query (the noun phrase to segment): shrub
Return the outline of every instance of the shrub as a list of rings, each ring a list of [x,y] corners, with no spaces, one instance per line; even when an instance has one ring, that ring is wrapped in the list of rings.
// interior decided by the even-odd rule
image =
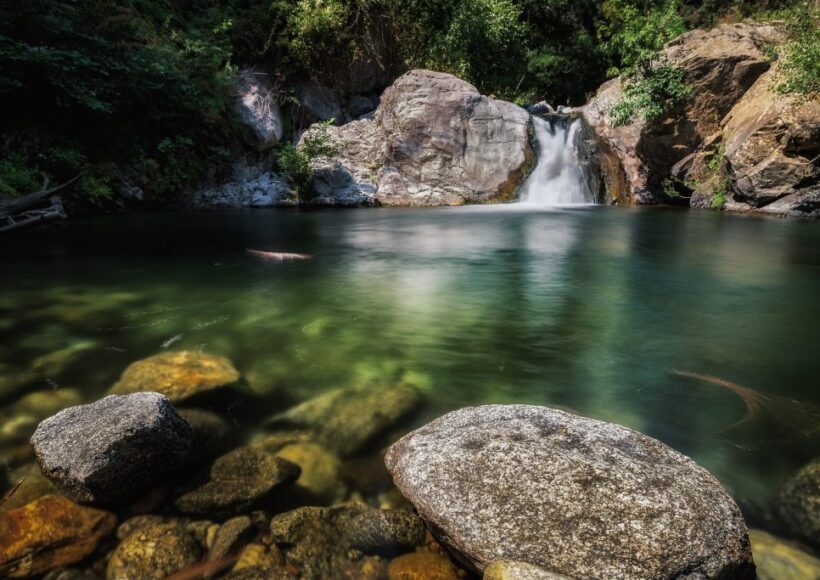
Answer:
[[[338,146],[329,133],[329,129],[335,121],[331,119],[317,124],[310,128],[299,147],[289,143],[280,147],[277,156],[277,165],[279,172],[292,187],[298,199],[305,199],[310,197],[312,193],[311,186],[313,175],[313,161],[332,158],[338,154]]]
[[[618,126],[627,124],[639,119],[650,121],[660,118],[666,109],[681,106],[691,95],[691,86],[686,83],[681,69],[667,64],[659,64],[647,70],[625,78],[622,87],[622,98],[610,109],[610,117],[613,125]]]
[[[782,94],[794,94],[807,97],[820,93],[820,10],[814,8],[808,3],[803,3],[799,9],[791,11],[788,18],[789,38],[788,42],[778,51],[779,65],[777,78],[776,91]]]

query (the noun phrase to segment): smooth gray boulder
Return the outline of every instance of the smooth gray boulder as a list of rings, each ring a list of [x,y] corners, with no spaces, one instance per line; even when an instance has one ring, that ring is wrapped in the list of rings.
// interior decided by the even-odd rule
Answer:
[[[234,109],[242,124],[244,138],[250,146],[259,151],[263,151],[273,148],[283,137],[283,123],[280,110],[277,101],[277,95],[271,84],[267,74],[253,69],[246,69],[239,72],[234,80],[236,96],[234,104]]]
[[[127,498],[145,491],[169,472],[180,466],[190,455],[192,443],[192,430],[165,396],[152,392],[141,392],[128,395],[111,395],[91,404],[70,407],[41,422],[30,440],[43,473],[66,495],[79,502],[109,502]]]
[[[529,142],[530,114],[514,104],[481,95],[475,87],[453,75],[425,70],[413,70],[400,77],[384,92],[374,117],[346,124],[330,130],[342,150],[335,160],[342,168],[324,165],[316,168],[315,185],[321,196],[331,190],[338,191],[348,198],[358,195],[384,205],[457,205],[468,203],[512,200],[534,163],[534,155]]]
[[[523,405],[493,405],[461,409],[448,414],[403,437],[388,450],[385,462],[398,488],[410,500],[439,540],[480,571],[499,558],[533,564],[552,572],[576,578],[664,579],[669,578],[755,578],[747,529],[737,505],[712,475],[688,458],[656,440],[621,426],[542,407]]]

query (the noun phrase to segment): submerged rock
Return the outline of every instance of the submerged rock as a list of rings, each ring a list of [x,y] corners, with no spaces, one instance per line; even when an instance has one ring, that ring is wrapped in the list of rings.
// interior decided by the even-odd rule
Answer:
[[[738,507],[713,476],[691,460],[659,442],[624,427],[547,408],[525,405],[491,405],[454,411],[403,437],[388,450],[385,462],[397,486],[414,505],[440,541],[480,571],[497,558],[525,562],[571,577],[640,578],[674,578],[684,574],[714,578],[754,578],[754,571],[746,528]]]
[[[180,409],[178,414],[190,425],[192,432],[192,450],[187,461],[187,465],[194,465],[216,456],[225,451],[231,429],[227,421],[215,413],[199,409]]]
[[[183,495],[176,500],[175,506],[183,513],[220,517],[228,517],[248,512],[257,505],[269,498],[271,494],[279,488],[296,480],[301,472],[298,466],[260,450],[246,447],[237,449],[217,459],[211,467],[209,482]]]
[[[314,505],[330,505],[342,499],[346,489],[339,477],[340,459],[333,453],[316,443],[306,442],[288,445],[279,450],[276,455],[299,466],[301,470],[301,474],[295,483],[293,491],[298,495],[303,504]]]
[[[472,85],[449,74],[423,70],[413,70],[400,77],[383,93],[380,105],[372,119],[356,121],[333,129],[331,133],[341,144],[337,166],[318,166],[315,185],[328,181],[325,174],[330,170],[348,175],[352,183],[341,189],[348,198],[356,192],[364,203],[368,200],[387,205],[457,205],[469,202],[505,201],[514,198],[518,186],[526,177],[534,158],[529,142],[529,114],[523,109],[511,103],[483,96]]]
[[[284,551],[287,564],[298,568],[303,578],[316,579],[343,577],[358,578],[383,577],[386,562],[380,556],[386,553],[411,549],[424,541],[423,525],[413,513],[384,512],[359,504],[346,504],[330,508],[305,507],[278,515],[272,519],[270,528],[272,540]]]
[[[50,389],[29,393],[7,407],[0,416],[0,443],[24,441],[28,440],[39,422],[43,419],[67,407],[77,405],[82,402],[82,396],[78,390],[69,388]]]
[[[152,485],[187,459],[191,450],[191,429],[179,415],[167,398],[157,393],[145,392],[122,396],[112,395],[91,404],[68,408],[40,423],[32,438],[35,454],[44,474],[66,495],[82,502],[108,502],[128,498]]]
[[[412,387],[399,386],[388,389],[338,389],[326,392],[291,409],[275,417],[273,421],[311,429],[325,446],[344,456],[353,454],[372,438],[382,432],[416,407],[420,400],[418,392]]]
[[[760,530],[751,529],[749,535],[756,566],[758,580],[820,580],[820,560],[804,551],[797,546]]]
[[[521,562],[508,561],[502,560],[496,560],[484,569],[483,580],[573,580],[568,577],[563,575],[550,572],[534,565]]]
[[[117,547],[110,558],[107,569],[107,580],[160,580],[196,564],[202,558],[202,547],[179,523],[165,523],[145,526],[128,535]]]
[[[213,544],[208,555],[208,560],[216,560],[238,551],[241,547],[252,539],[256,532],[251,520],[248,516],[240,516],[228,520],[223,524],[219,528],[215,535]]]
[[[80,561],[95,551],[100,540],[112,532],[116,524],[116,517],[108,512],[80,506],[62,496],[50,495],[41,498],[23,507],[0,514],[0,577],[26,577],[41,574],[53,569]]]
[[[239,374],[228,359],[221,356],[192,351],[178,351],[158,354],[133,363],[126,368],[120,379],[108,392],[115,394],[121,394],[145,391],[154,391],[162,394],[175,403],[183,401],[201,393],[238,382]]]
[[[800,469],[784,486],[781,492],[779,509],[782,519],[794,535],[820,548],[820,458],[812,461]]]
[[[283,138],[283,122],[277,100],[279,95],[273,89],[267,74],[253,69],[244,69],[237,74],[234,81],[236,96],[234,107],[243,129],[243,135],[248,144],[258,151],[263,151],[273,147]]]
[[[420,551],[400,556],[392,560],[387,567],[387,580],[459,580],[460,578],[457,568],[445,557],[437,553],[426,551]]]
[[[43,496],[56,494],[57,490],[55,485],[43,475],[42,470],[35,462],[10,470],[6,477],[7,489],[14,489],[12,495],[0,503],[0,513],[21,507]]]

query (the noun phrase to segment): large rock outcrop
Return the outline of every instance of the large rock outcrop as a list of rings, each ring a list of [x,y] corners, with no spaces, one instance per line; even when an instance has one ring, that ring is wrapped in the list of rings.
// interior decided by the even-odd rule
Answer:
[[[334,162],[317,165],[314,189],[320,198],[358,199],[362,203],[374,202],[386,205],[454,205],[512,199],[533,163],[534,157],[529,141],[529,114],[516,105],[481,95],[472,85],[449,74],[414,69],[400,77],[383,94],[380,106],[372,119],[360,120],[332,129],[331,133],[341,146],[341,153]]]
[[[234,109],[241,123],[244,138],[250,146],[259,151],[265,151],[276,145],[283,138],[283,121],[277,100],[278,96],[271,83],[267,74],[253,69],[246,69],[239,72],[235,79],[235,95]]]
[[[523,405],[492,405],[462,409],[448,414],[403,437],[388,450],[385,461],[394,481],[441,542],[479,571],[498,559],[527,563],[574,578],[668,579],[677,578],[755,578],[746,525],[736,504],[712,475],[689,459],[656,440],[620,426],[542,407]]]
[[[768,24],[724,24],[709,30],[694,30],[670,42],[663,51],[669,63],[683,70],[685,79],[692,89],[692,95],[684,106],[666,113],[661,119],[650,122],[639,120],[623,126],[614,126],[608,113],[622,95],[621,79],[614,79],[602,85],[592,100],[580,110],[597,133],[606,159],[610,194],[614,202],[644,204],[668,201],[663,192],[663,181],[672,175],[693,189],[692,206],[710,207],[719,179],[715,169],[724,167],[729,209],[757,209],[777,213],[802,213],[815,211],[818,203],[818,167],[816,163],[820,106],[816,99],[801,102],[774,93],[767,46],[783,42],[784,34],[780,27]]]

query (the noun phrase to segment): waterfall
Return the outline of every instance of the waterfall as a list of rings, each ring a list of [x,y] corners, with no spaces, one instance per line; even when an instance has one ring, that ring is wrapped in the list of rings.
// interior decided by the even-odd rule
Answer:
[[[590,186],[579,158],[576,137],[581,127],[580,119],[572,120],[555,119],[547,120],[533,115],[532,119],[538,146],[538,154],[537,165],[525,183],[521,197],[521,203],[546,206],[589,204],[595,203],[595,197]]]

